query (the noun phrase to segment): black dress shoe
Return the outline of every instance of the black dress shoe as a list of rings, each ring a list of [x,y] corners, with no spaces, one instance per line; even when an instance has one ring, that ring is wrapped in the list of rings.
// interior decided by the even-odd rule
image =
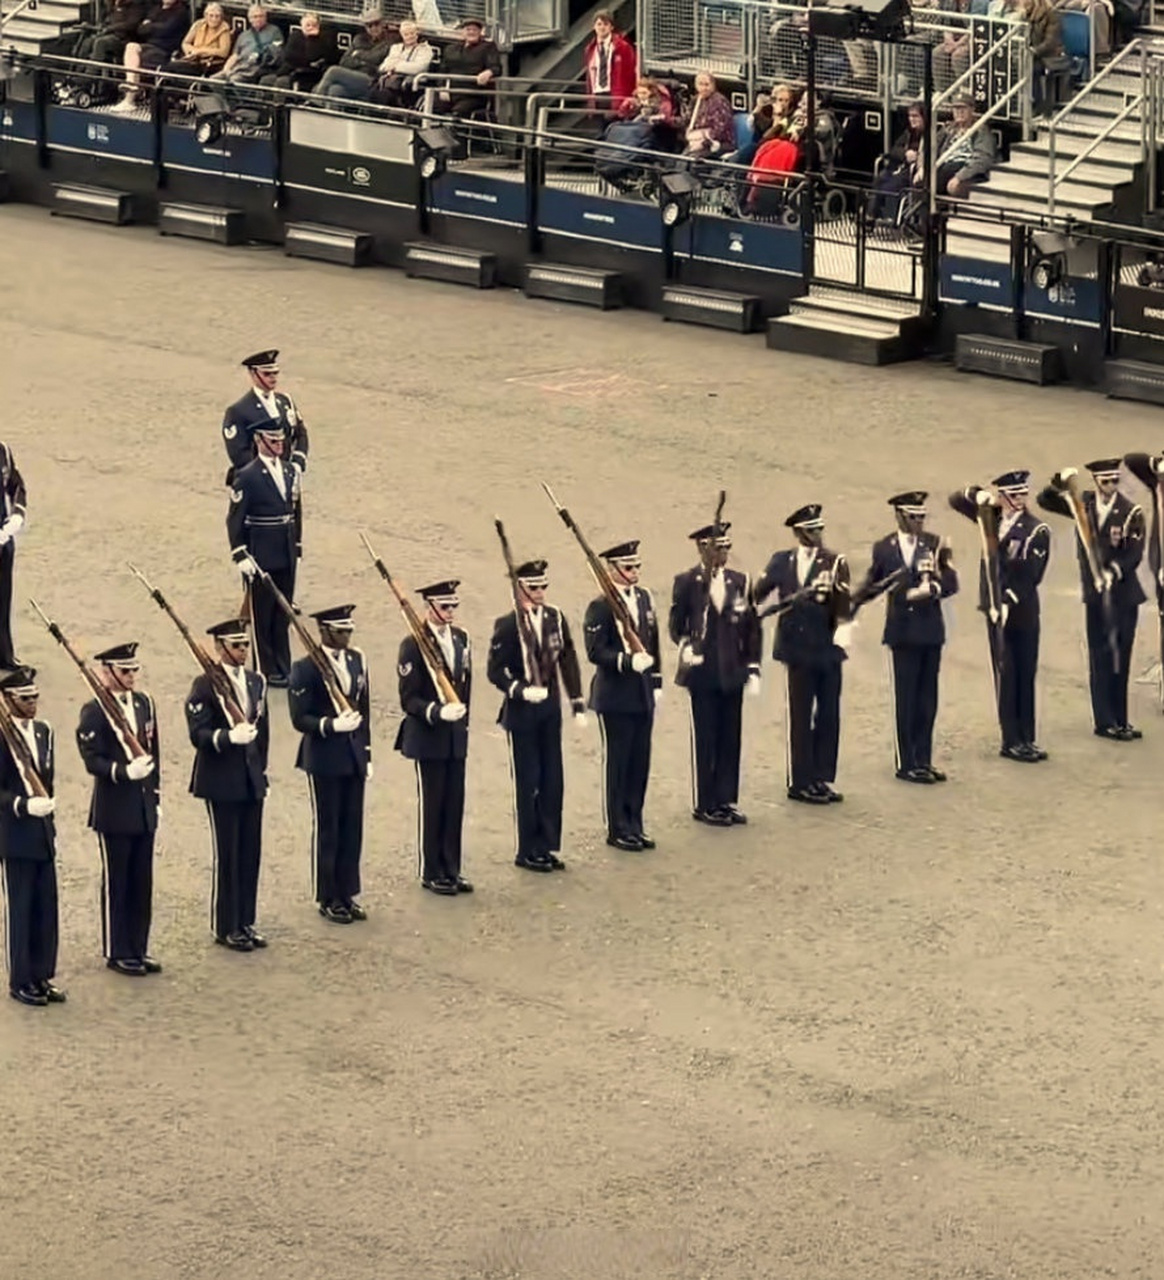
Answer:
[[[928,765],[923,768],[929,775],[932,782],[937,783],[945,782],[948,779],[946,773],[937,769],[931,765]]]
[[[232,950],[242,952],[249,952],[254,949],[251,939],[242,931],[229,934],[224,937],[216,936],[215,942]]]
[[[1111,725],[1094,728],[1094,735],[1114,741],[1120,741],[1125,740],[1118,726]]]
[[[353,901],[349,900],[343,904],[347,911],[353,921],[366,921],[368,917],[365,909],[359,904]]]
[[[829,803],[828,798],[817,791],[809,787],[798,788],[788,787],[786,796],[791,800],[804,803],[818,805],[824,805]]]
[[[468,894],[474,892],[474,887],[472,883],[460,876],[457,876],[454,883],[457,894]]]
[[[67,994],[65,990],[46,980],[40,983],[38,988],[40,992],[45,998],[48,1003],[53,1003],[62,1004],[67,1002]]]
[[[1143,735],[1141,731],[1129,725],[1121,725],[1118,730],[1120,739],[1124,741],[1139,740]]]
[[[640,846],[643,850],[651,850],[656,849],[657,845],[654,839],[642,832],[638,832],[636,836]]]
[[[1049,753],[1034,743],[1025,744],[1036,760],[1043,761],[1049,759]]]
[[[268,946],[268,942],[266,938],[257,932],[253,926],[244,926],[242,932],[250,942],[253,949],[263,949]]]
[[[107,959],[107,968],[115,972],[128,976],[145,976],[147,971],[139,959]]]
[[[610,834],[606,838],[606,845],[625,851],[636,852],[644,850],[644,846],[636,837]]]
[[[163,972],[163,965],[155,959],[149,956],[138,957],[147,974],[155,974]]]
[[[548,873],[553,871],[553,866],[549,859],[541,856],[534,856],[524,857],[520,856],[515,859],[515,866],[540,873]]]
[[[342,904],[334,903],[326,903],[320,905],[318,909],[321,916],[331,922],[344,925],[352,923],[353,919],[352,915]]]
[[[921,784],[930,785],[937,781],[928,770],[917,768],[906,770],[898,770],[895,775],[898,780]]]
[[[283,688],[287,688],[289,683],[287,676],[275,673],[268,676],[267,681],[268,687],[276,689]]]
[[[1013,744],[1001,748],[999,753],[1000,757],[1023,763],[1037,763],[1039,758],[1024,744]]]
[[[741,811],[733,804],[722,806],[719,812],[726,815],[731,825],[746,825],[748,820],[745,814]]]
[[[836,791],[828,784],[821,782],[816,784],[814,789],[830,803],[839,803],[843,802],[844,798],[843,794]]]
[[[566,870],[566,863],[560,858],[552,852],[548,852],[546,856],[553,870]]]
[[[25,986],[18,988],[10,989],[11,998],[23,1004],[33,1007],[43,1007],[48,1005],[48,998],[37,987]]]
[[[704,824],[722,827],[732,826],[732,819],[727,813],[721,810],[713,811],[695,809],[692,814],[693,819]]]
[[[435,894],[443,896],[457,896],[458,890],[456,882],[447,880],[422,880],[422,888]]]

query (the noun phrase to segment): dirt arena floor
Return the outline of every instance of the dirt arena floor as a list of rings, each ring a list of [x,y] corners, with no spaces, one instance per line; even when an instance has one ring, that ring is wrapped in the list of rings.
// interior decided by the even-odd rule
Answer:
[[[974,608],[975,530],[943,507],[949,489],[1021,465],[1039,477],[1094,456],[1162,445],[1158,412],[1085,393],[1007,385],[924,365],[876,371],[770,352],[754,339],[445,286],[292,261],[276,250],[223,248],[0,209],[2,428],[29,483],[30,515],[17,560],[17,650],[41,671],[42,713],[58,726],[63,1009],[0,1004],[0,1274],[7,1280],[653,1280],[1155,1280],[1164,1255],[1160,795],[1164,732],[1152,685],[1133,687],[1141,744],[1102,743],[1090,734],[1076,565],[1063,521],[1045,585],[1040,737],[1053,759],[1033,771],[998,760],[983,632]],[[538,487],[547,478],[598,545],[638,535],[661,606],[724,485],[739,565],[756,573],[785,538],[784,514],[808,499],[825,502],[829,541],[864,571],[872,541],[892,526],[886,497],[914,485],[933,491],[931,527],[951,535],[965,590],[953,603],[936,755],[951,782],[928,790],[895,783],[879,606],[864,616],[846,672],[839,807],[806,811],[785,801],[782,673],[768,662],[761,697],[745,704],[745,829],[713,831],[690,822],[688,714],[668,650],[648,813],[657,853],[620,855],[601,842],[598,731],[567,728],[567,874],[539,878],[514,869],[507,751],[483,668],[492,620],[508,603],[491,517],[504,516],[519,555],[551,559],[551,595],[577,626],[591,593],[582,559]],[[299,600],[307,609],[353,600],[373,672],[375,766],[365,851],[366,926],[326,925],[309,900],[309,809],[283,695],[276,695],[260,918],[270,949],[242,957],[209,945],[209,839],[203,807],[185,793],[191,758],[181,710],[193,667],[176,634],[122,565],[138,562],[198,628],[229,614],[239,595],[226,550],[221,409],[244,389],[238,358],[270,344],[283,349],[284,379],[312,429]],[[71,739],[84,689],[66,657],[28,614],[34,594],[86,650],[137,637],[161,717],[165,795],[152,946],[166,973],[142,982],[110,975],[100,959],[98,848],[85,823],[89,790]],[[399,615],[356,539],[363,528],[406,583],[457,574],[477,655],[466,844],[473,898],[434,899],[415,880],[415,786],[411,767],[392,752]],[[1155,611],[1143,610],[1135,672],[1153,657]]]

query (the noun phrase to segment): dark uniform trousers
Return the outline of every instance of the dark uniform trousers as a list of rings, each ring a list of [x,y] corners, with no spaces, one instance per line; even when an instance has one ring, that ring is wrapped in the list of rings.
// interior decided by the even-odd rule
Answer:
[[[417,759],[418,790],[420,821],[421,876],[423,880],[431,882],[454,880],[461,874],[462,856],[462,829],[465,793],[466,762],[465,758]]]
[[[1119,661],[1113,661],[1113,653],[1102,601],[1085,604],[1086,631],[1089,657],[1090,692],[1095,727],[1101,728],[1128,725],[1128,688],[1131,659],[1138,617],[1138,606],[1114,609],[1116,651]]]
[[[517,857],[539,858],[560,849],[561,841],[564,782],[562,751],[562,716],[560,704],[551,698],[541,705],[524,708],[522,728],[508,730],[514,788],[517,834]]]
[[[0,549],[0,668],[13,668],[16,664],[11,625],[11,614],[15,553],[14,545],[11,540]]]
[[[360,867],[363,832],[365,777],[356,775],[334,776],[307,773],[307,779],[313,806],[315,829],[313,877],[316,902],[321,904],[351,902],[361,891]]]
[[[605,789],[606,821],[609,834],[615,837],[631,837],[644,835],[643,812],[650,771],[653,713],[628,713],[606,712],[598,715],[605,750]]]
[[[787,672],[789,741],[787,773],[788,787],[798,790],[806,789],[818,783],[832,783],[836,777],[839,744],[842,665],[838,662],[827,664],[788,664]]]
[[[261,856],[263,799],[235,802],[206,800],[214,843],[214,890],[211,908],[211,925],[216,937],[224,938],[253,926],[256,918],[257,894]]]
[[[290,622],[265,582],[256,579],[251,585],[254,636],[259,669],[269,676],[287,678],[291,665],[289,634]],[[293,601],[297,569],[293,564],[288,568],[268,570],[271,580],[287,600]]]
[[[108,959],[138,959],[148,954],[148,944],[151,925],[154,846],[154,832],[129,835],[97,832],[102,861],[102,930],[103,954]]]
[[[942,653],[942,645],[904,645],[891,647],[895,699],[897,766],[902,771],[929,767],[932,763],[933,732],[938,708],[939,675]]]
[[[7,905],[6,936],[10,988],[14,990],[50,980],[55,975],[58,945],[58,910],[55,859],[10,858],[0,862]]]
[[[693,727],[695,764],[696,809],[710,813],[738,801],[741,748],[743,688],[725,689],[689,686]]]
[[[1040,639],[1040,628],[1018,627],[1009,624],[1003,631],[1003,656],[999,678],[998,711],[1004,747],[1035,743],[1036,714],[1035,691]],[[987,619],[988,641],[990,626]]]

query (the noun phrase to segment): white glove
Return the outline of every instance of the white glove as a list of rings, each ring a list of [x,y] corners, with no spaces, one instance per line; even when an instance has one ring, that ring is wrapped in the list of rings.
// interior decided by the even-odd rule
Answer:
[[[534,705],[547,701],[549,691],[545,686],[527,685],[520,692],[521,699]]]
[[[575,728],[580,731],[586,729],[589,724],[589,718],[585,711],[574,713],[573,718]]]
[[[1060,481],[1065,485],[1071,479],[1078,475],[1078,469],[1069,467],[1060,470],[1058,474]]]
[[[257,736],[257,726],[248,722],[242,722],[231,727],[228,732],[228,739],[234,745],[246,745],[252,743]]]
[[[254,560],[248,556],[243,558],[237,562],[239,570],[243,577],[249,581],[258,573],[258,567]]]
[[[1102,571],[1103,587],[1104,591],[1110,591],[1115,581],[1115,573],[1110,569],[1105,569]]]
[[[369,761],[366,766],[365,780],[372,780],[374,773],[372,761]]]
[[[1000,613],[1000,622],[1002,629],[1006,628],[1010,612],[1010,605],[1004,601],[1001,606]]]
[[[2,548],[11,540],[10,536],[5,527],[0,526],[0,548]]]
[[[0,529],[0,533],[6,535],[7,539],[12,539],[20,532],[24,525],[25,521],[25,517],[19,513],[13,513]]]
[[[447,722],[454,722],[463,719],[467,712],[467,707],[462,703],[455,703],[453,704],[445,704],[440,707],[439,716],[440,719]]]
[[[851,621],[837,623],[834,635],[834,643],[839,647],[847,652],[852,644],[853,631],[856,624]]]
[[[654,664],[654,660],[651,654],[644,652],[636,652],[631,655],[631,667],[634,672],[641,674],[650,670]]]
[[[1164,456],[1156,457],[1154,464],[1154,470],[1159,475],[1164,473]]]
[[[1157,571],[1157,580],[1160,587],[1164,590],[1164,567],[1163,567]]]
[[[33,796],[27,800],[27,811],[30,816],[38,818],[46,818],[55,811],[55,800],[50,797]]]
[[[147,754],[130,760],[126,767],[126,776],[133,781],[141,781],[154,771],[155,763],[152,757]]]
[[[761,679],[759,674],[753,673],[748,676],[746,684],[746,691],[749,696],[754,697],[759,697],[761,690]]]
[[[654,704],[657,706],[663,695],[663,691],[660,687],[653,691]]]
[[[340,734],[354,732],[362,724],[362,714],[352,710],[343,712],[327,721],[327,732]]]
[[[702,665],[704,661],[704,655],[696,652],[690,642],[685,642],[681,645],[680,654],[680,660],[682,665],[689,667],[696,667]]]

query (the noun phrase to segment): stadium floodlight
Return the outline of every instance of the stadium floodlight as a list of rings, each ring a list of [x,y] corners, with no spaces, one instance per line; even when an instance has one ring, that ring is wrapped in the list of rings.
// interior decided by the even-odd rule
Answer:
[[[662,174],[660,186],[660,203],[662,220],[665,226],[674,227],[689,219],[692,213],[694,196],[699,189],[699,183],[689,172],[679,172]]]
[[[442,127],[417,128],[414,135],[414,152],[420,175],[424,180],[431,180],[445,172],[450,157],[457,147],[457,140],[448,130]]]
[[[196,118],[194,134],[197,142],[204,147],[212,145],[223,136],[226,122],[231,113],[230,103],[221,94],[213,92],[195,93],[190,102]]]

